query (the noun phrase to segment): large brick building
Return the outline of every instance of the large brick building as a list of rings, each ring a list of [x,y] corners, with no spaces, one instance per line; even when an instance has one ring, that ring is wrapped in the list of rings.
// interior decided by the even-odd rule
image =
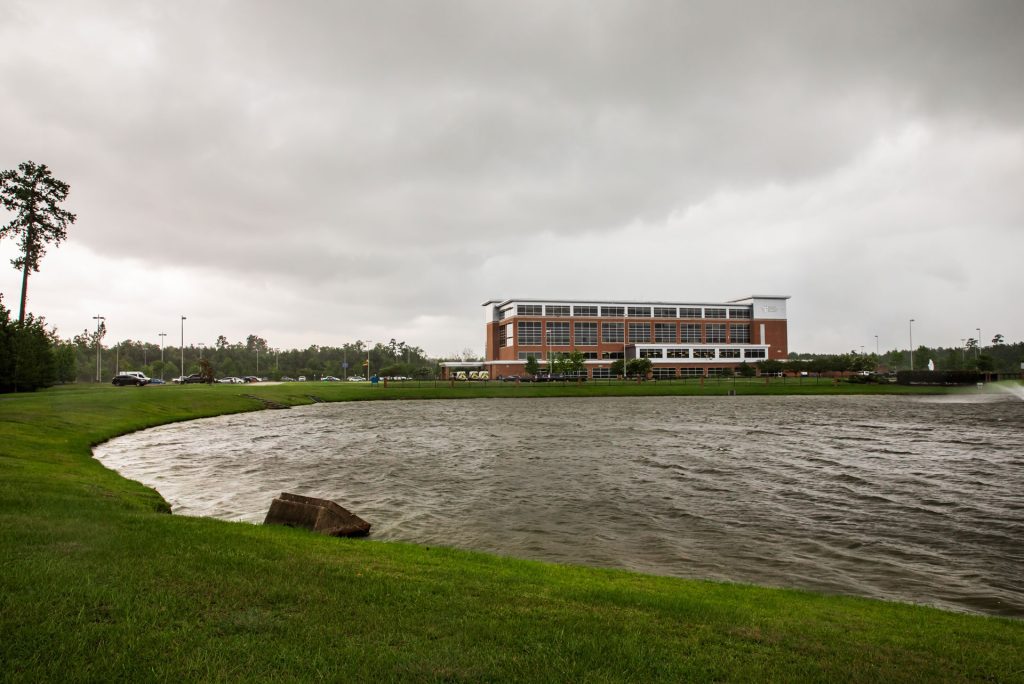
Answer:
[[[785,359],[788,353],[786,307],[788,296],[757,295],[742,299],[718,303],[580,301],[523,299],[493,300],[485,302],[486,346],[484,366],[492,377],[523,374],[527,358],[532,355],[543,364],[550,354],[578,350],[585,354],[588,377],[610,377],[610,364],[617,359],[649,358],[652,363],[654,377],[663,378],[713,375],[764,359]]]

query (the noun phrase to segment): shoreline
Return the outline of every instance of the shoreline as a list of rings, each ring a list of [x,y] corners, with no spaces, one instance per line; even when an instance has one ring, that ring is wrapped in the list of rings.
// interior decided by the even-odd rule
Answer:
[[[395,543],[336,540],[294,530],[159,514],[166,503],[156,491],[121,477],[92,458],[91,447],[115,436],[162,424],[263,408],[260,402],[238,396],[236,387],[189,387],[172,389],[78,387],[5,397],[0,413],[0,464],[4,472],[0,537],[10,559],[2,577],[4,650],[9,672],[22,679],[49,679],[71,672],[78,678],[310,678],[329,672],[333,678],[424,678],[523,679],[543,673],[551,679],[634,678],[673,681],[683,678],[892,679],[1012,679],[1024,669],[1024,623],[898,603],[533,562],[460,551]],[[395,390],[371,395],[371,389],[317,387],[319,400],[408,399],[425,391]],[[283,405],[310,404],[309,384],[244,388]],[[446,390],[444,395],[466,398],[478,391]],[[954,654],[947,646],[954,637],[959,645]]]

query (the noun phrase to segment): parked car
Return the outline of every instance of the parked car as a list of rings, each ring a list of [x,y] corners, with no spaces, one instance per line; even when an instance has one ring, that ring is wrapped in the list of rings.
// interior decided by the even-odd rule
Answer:
[[[336,382],[340,381],[340,379],[334,376],[326,376],[321,379],[326,382]]]
[[[262,379],[256,376],[245,376],[241,379],[246,383],[249,383],[260,382],[261,380]]]
[[[132,376],[144,381],[146,383],[150,383],[150,378],[140,371],[121,371],[118,375],[123,375]]]
[[[304,382],[307,380],[306,376],[302,375],[300,375],[297,380],[300,382]]]
[[[295,380],[294,378],[287,376],[283,376],[279,379],[283,382],[294,382]]]
[[[205,383],[206,381],[202,375],[198,373],[194,373],[183,377],[181,381],[184,384],[192,384]]]
[[[122,373],[116,376],[112,380],[112,384],[116,386],[126,386],[130,385],[135,386],[143,386],[148,383],[148,379],[144,376],[141,378],[133,374]]]
[[[365,378],[361,376],[355,375],[357,376],[351,376],[346,379],[350,382],[360,382],[365,381]]]
[[[161,385],[166,384],[164,380],[159,378],[151,378],[148,384],[159,385]]]
[[[243,384],[244,380],[240,378],[232,376],[229,376],[216,380],[217,383],[226,384]]]

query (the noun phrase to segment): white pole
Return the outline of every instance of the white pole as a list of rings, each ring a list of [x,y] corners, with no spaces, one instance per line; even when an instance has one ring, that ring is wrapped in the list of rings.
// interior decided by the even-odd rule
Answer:
[[[183,330],[184,322],[187,318],[185,316],[181,316],[181,362],[180,375],[183,379],[185,375],[184,370],[185,370],[184,363],[184,341]]]
[[[910,370],[913,371],[913,353],[912,330],[912,325],[915,319],[910,319],[909,324],[910,353]]]
[[[105,317],[98,315],[92,318],[97,321],[97,333],[96,350],[97,366],[96,381],[101,382],[101,358],[100,335],[100,329],[101,321],[105,320]]]

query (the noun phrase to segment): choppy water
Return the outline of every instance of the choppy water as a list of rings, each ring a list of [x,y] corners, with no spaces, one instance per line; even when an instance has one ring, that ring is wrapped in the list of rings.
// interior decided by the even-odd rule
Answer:
[[[261,522],[273,497],[284,490],[335,500],[374,524],[370,538],[453,546],[543,560],[626,568],[653,573],[802,588],[929,604],[960,610],[1024,617],[1024,402],[1010,396],[985,400],[895,397],[679,397],[369,402],[330,404],[221,417],[153,429],[113,440],[95,450],[102,463],[158,489],[177,513]]]

